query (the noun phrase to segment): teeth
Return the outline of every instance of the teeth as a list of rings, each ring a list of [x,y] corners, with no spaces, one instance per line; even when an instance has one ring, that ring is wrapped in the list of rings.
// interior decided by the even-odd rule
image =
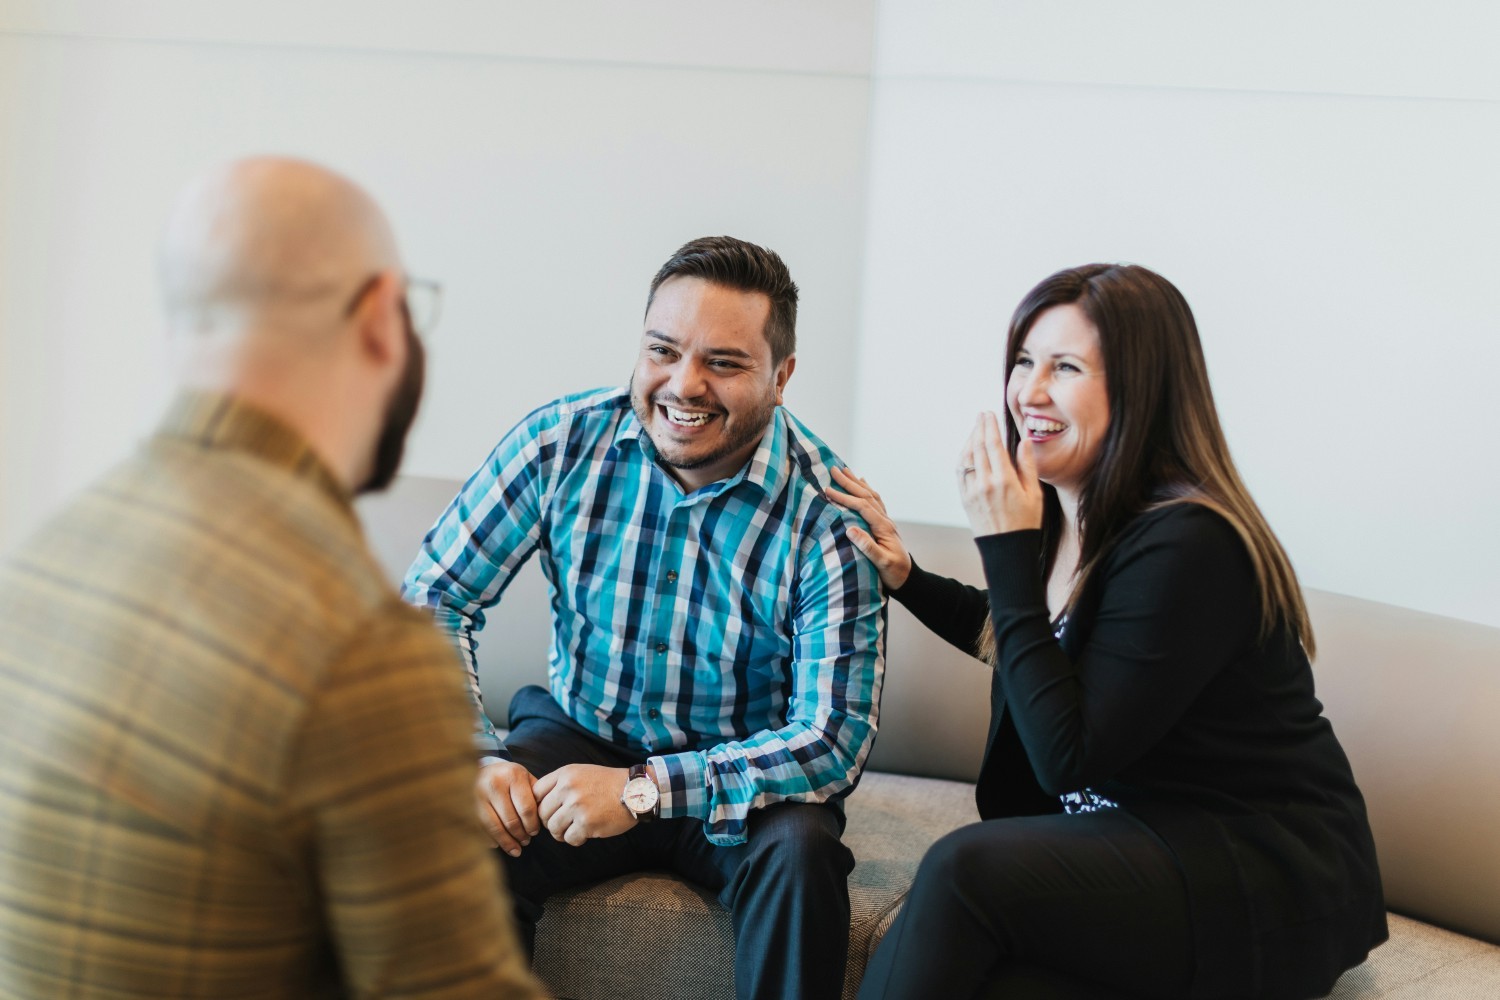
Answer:
[[[691,426],[699,426],[705,423],[711,418],[712,414],[706,413],[693,413],[677,410],[669,406],[664,406],[668,418],[675,423]]]
[[[1026,416],[1025,421],[1026,430],[1041,433],[1056,433],[1065,429],[1066,425],[1056,421],[1034,416]]]

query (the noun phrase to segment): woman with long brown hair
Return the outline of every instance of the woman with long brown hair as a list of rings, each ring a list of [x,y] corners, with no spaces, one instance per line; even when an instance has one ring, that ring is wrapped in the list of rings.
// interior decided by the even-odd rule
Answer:
[[[863,515],[870,530],[849,532],[895,596],[932,630],[994,666],[991,732],[976,791],[982,821],[942,838],[924,858],[906,905],[867,970],[860,997],[1100,996],[1309,998],[1321,995],[1387,935],[1381,887],[1363,800],[1312,686],[1312,629],[1292,565],[1235,471],[1215,409],[1196,326],[1185,298],[1167,280],[1140,266],[1090,265],[1053,274],[1025,297],[1013,317],[1006,348],[1006,415],[981,414],[958,463],[959,488],[985,570],[988,592],[926,573],[912,561],[875,491],[852,473],[840,472],[832,498]]]

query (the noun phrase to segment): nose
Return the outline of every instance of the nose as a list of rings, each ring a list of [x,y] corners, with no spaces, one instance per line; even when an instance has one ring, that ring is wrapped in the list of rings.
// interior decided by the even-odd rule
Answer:
[[[707,383],[702,366],[694,359],[684,358],[675,365],[667,385],[668,391],[683,401],[693,400],[706,394]]]
[[[1049,387],[1049,378],[1039,365],[1029,369],[1018,366],[1013,370],[1013,378],[1019,379],[1016,396],[1017,402],[1023,406],[1040,406],[1050,402]]]

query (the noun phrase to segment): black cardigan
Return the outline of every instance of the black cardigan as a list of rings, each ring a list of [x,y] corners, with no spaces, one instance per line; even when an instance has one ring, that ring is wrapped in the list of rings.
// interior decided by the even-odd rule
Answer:
[[[1388,934],[1373,839],[1350,766],[1316,698],[1308,659],[1286,626],[1259,640],[1259,591],[1246,549],[1228,521],[1201,505],[1183,503],[1142,515],[1124,529],[1056,639],[1045,605],[1039,531],[1019,531],[977,538],[990,593],[916,568],[894,595],[938,635],[971,654],[987,612],[994,622],[999,664],[993,679],[991,728],[975,796],[983,819],[1061,811],[1058,794],[1090,788],[1151,825],[1170,847],[1184,872],[1193,911],[1196,963],[1192,997],[1321,997]]]

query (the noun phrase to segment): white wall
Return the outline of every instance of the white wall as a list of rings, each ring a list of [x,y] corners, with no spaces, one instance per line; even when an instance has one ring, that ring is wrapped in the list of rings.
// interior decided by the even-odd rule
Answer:
[[[856,457],[899,517],[963,524],[951,470],[976,410],[1002,406],[1001,353],[1008,315],[1025,291],[1054,269],[1095,260],[1125,260],[1152,266],[1180,286],[1197,313],[1222,414],[1240,467],[1308,585],[1500,626],[1500,450],[1494,443],[1500,324],[1493,301],[1500,265],[1500,60],[1492,58],[1500,17],[1488,3],[1292,3],[882,2],[877,29],[867,246],[856,404]]]
[[[804,289],[799,370],[787,389],[787,403],[839,449],[852,442],[852,368],[861,259],[872,2],[762,3],[752,19],[740,6],[582,0],[563,3],[262,2],[257,4],[0,2],[0,549],[20,538],[65,495],[97,475],[151,427],[166,398],[151,254],[172,196],[189,175],[216,161],[256,151],[287,152],[326,162],[363,182],[390,211],[411,271],[445,284],[444,317],[430,346],[429,398],[409,446],[407,472],[465,477],[512,422],[556,394],[625,381],[633,361],[647,284],[661,262],[687,238],[728,232],[781,251]]]
[[[1028,287],[1055,268],[1096,259],[1137,260],[1177,281],[1197,310],[1235,456],[1309,585],[1500,626],[1500,531],[1493,523],[1500,471],[1490,373],[1500,369],[1493,235],[1500,230],[1500,7],[1483,0],[1433,2],[1113,0],[776,0],[722,5],[678,0],[199,2],[192,0],[0,0],[0,549],[125,450],[153,421],[164,397],[150,251],[173,190],[204,164],[255,150],[289,151],[326,161],[362,180],[391,210],[413,271],[446,283],[447,311],[434,343],[429,402],[413,436],[408,471],[461,477],[511,421],[554,394],[625,377],[650,273],[685,238],[727,230],[781,249],[804,289],[801,360],[788,402],[881,487],[898,516],[962,524],[950,472],[974,411],[999,404],[1000,337],[1010,310]]]

